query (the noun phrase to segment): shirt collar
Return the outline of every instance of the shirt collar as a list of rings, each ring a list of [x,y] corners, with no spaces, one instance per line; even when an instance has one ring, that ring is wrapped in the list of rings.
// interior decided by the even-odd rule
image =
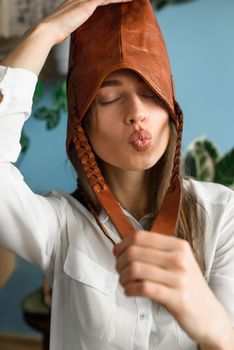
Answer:
[[[142,227],[146,227],[144,226],[151,221],[154,217],[154,213],[152,212],[150,212],[146,214],[138,221],[124,208],[119,204],[121,209],[125,215],[126,216],[130,218],[131,220],[136,221],[140,223]],[[109,220],[109,217],[103,208],[102,208],[100,213],[99,215],[99,219],[103,225],[104,224]]]

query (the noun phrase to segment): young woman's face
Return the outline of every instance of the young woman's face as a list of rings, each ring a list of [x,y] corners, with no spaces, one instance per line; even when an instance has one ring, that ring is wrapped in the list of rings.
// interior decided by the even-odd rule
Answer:
[[[121,70],[113,73],[108,76],[102,85],[95,99],[95,109],[92,113],[87,133],[91,144],[95,152],[101,160],[103,160],[106,166],[111,165],[126,170],[145,170],[150,168],[156,164],[167,148],[170,132],[168,112],[161,106],[158,98],[141,78],[135,72],[128,70]]]

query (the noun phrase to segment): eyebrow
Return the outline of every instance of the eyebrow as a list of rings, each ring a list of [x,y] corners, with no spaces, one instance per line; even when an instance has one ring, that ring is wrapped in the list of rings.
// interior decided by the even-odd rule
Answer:
[[[100,87],[101,88],[103,88],[109,86],[119,86],[123,84],[119,81],[121,80],[117,80],[117,79],[115,80],[107,80],[103,81],[103,82]]]
[[[112,79],[114,80],[107,80],[103,81],[103,82],[100,87],[101,88],[102,88],[110,86],[121,86],[122,84],[122,82],[121,81],[117,79]],[[139,84],[143,84],[144,82],[143,80],[139,79],[138,82]]]

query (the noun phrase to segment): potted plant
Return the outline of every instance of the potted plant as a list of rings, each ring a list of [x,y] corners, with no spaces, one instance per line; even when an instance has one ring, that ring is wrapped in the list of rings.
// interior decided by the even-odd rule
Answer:
[[[187,169],[187,173],[192,177],[201,181],[208,181],[222,184],[231,188],[234,189],[234,147],[227,153],[223,155],[220,153],[216,145],[210,140],[206,137],[199,137],[192,142],[189,146],[184,156],[185,162]]]

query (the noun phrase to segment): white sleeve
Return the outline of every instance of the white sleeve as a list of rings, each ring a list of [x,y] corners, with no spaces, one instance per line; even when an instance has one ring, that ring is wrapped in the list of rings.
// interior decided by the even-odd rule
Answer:
[[[21,132],[24,122],[30,116],[32,105],[32,98],[37,80],[37,76],[33,73],[24,69],[0,67],[0,91],[3,98],[0,104],[0,246],[14,252],[29,261],[39,266],[44,270],[48,269],[53,261],[56,244],[64,222],[65,201],[55,195],[41,196],[33,193],[24,181],[22,174],[19,171],[12,163],[16,161],[21,150],[20,141]]]
[[[16,162],[21,149],[20,142],[21,131],[24,123],[31,113],[33,95],[37,81],[37,76],[32,72],[24,70],[24,69],[4,67],[0,66],[0,92],[3,98],[0,104],[0,161],[12,162]]]
[[[221,220],[217,245],[209,279],[209,285],[219,301],[223,304],[230,317],[233,327],[234,325],[234,192],[232,192],[230,196]]]

